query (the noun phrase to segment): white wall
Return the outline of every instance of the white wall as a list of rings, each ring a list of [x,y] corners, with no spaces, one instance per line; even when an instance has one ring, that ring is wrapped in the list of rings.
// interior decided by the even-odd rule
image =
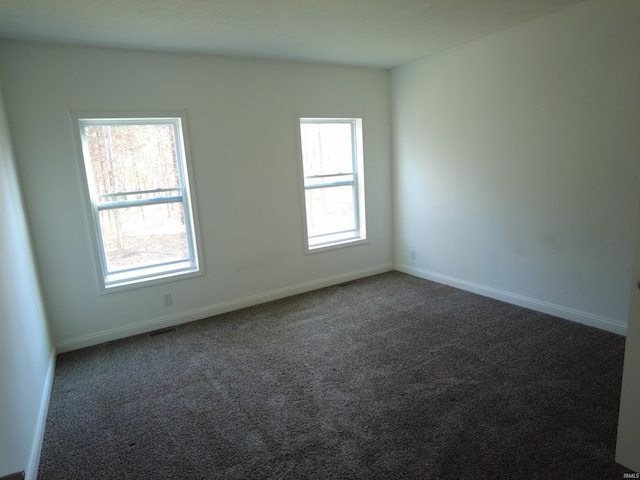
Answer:
[[[395,69],[392,73],[392,101],[393,105],[395,258],[397,269],[624,334],[627,316],[640,171],[640,2],[629,0],[595,0]],[[415,261],[408,253],[415,248]]]
[[[216,313],[392,268],[389,72],[383,70],[225,58],[209,56],[86,48],[4,41],[0,68],[9,118],[14,134],[14,145],[51,325],[59,352],[210,315]],[[77,154],[72,139],[69,110],[186,110],[206,275],[120,293],[99,295],[82,196]],[[303,253],[302,207],[299,189],[294,114],[311,115],[364,114],[364,134],[368,244],[309,255]],[[174,305],[163,308],[163,293],[172,293]]]
[[[53,344],[49,332],[32,255],[30,239],[25,219],[20,190],[15,168],[4,104],[0,93],[0,302],[0,477],[18,471],[26,471],[28,478],[36,478],[41,443],[55,361]]]

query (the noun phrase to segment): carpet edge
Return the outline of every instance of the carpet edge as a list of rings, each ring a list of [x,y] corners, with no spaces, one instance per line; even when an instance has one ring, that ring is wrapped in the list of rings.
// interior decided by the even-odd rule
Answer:
[[[397,262],[394,266],[397,271],[471,292],[491,298],[565,319],[620,335],[626,336],[627,330],[627,325],[620,322],[586,312],[538,300],[524,296],[451,277]]]
[[[61,341],[56,343],[57,353],[63,353],[94,345],[149,332],[158,329],[179,325],[247,307],[311,291],[341,283],[395,270],[392,262],[324,278],[317,280],[224,302],[178,314],[145,321],[121,327]]]

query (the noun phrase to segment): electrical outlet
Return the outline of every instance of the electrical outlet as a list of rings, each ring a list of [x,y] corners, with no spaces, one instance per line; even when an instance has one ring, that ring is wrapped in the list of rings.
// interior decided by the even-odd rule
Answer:
[[[414,249],[411,249],[410,252],[410,259],[415,260],[416,256],[416,253]]]
[[[163,305],[166,307],[172,305],[172,297],[171,293],[166,293],[168,294],[163,294],[162,299],[163,297]]]

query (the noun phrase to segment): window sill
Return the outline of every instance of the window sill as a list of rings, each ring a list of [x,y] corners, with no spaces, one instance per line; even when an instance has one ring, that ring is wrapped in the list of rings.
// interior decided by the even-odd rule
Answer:
[[[330,250],[365,244],[369,241],[365,238],[356,238],[354,239],[345,240],[328,244],[310,247],[308,245],[305,249],[305,254],[311,254],[323,252]]]
[[[172,270],[161,273],[156,273],[145,276],[138,275],[132,278],[127,279],[113,280],[109,283],[104,283],[101,287],[101,294],[107,294],[120,292],[138,288],[145,287],[204,275],[203,268],[197,268],[189,267],[188,269]]]

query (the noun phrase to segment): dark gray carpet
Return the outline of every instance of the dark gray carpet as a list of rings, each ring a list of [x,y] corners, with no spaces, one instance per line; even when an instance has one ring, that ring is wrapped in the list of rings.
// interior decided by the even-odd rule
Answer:
[[[613,462],[625,338],[396,272],[392,272],[184,325],[174,332],[151,337],[144,335],[60,355],[57,362],[38,479],[464,479],[621,479],[627,470]]]

